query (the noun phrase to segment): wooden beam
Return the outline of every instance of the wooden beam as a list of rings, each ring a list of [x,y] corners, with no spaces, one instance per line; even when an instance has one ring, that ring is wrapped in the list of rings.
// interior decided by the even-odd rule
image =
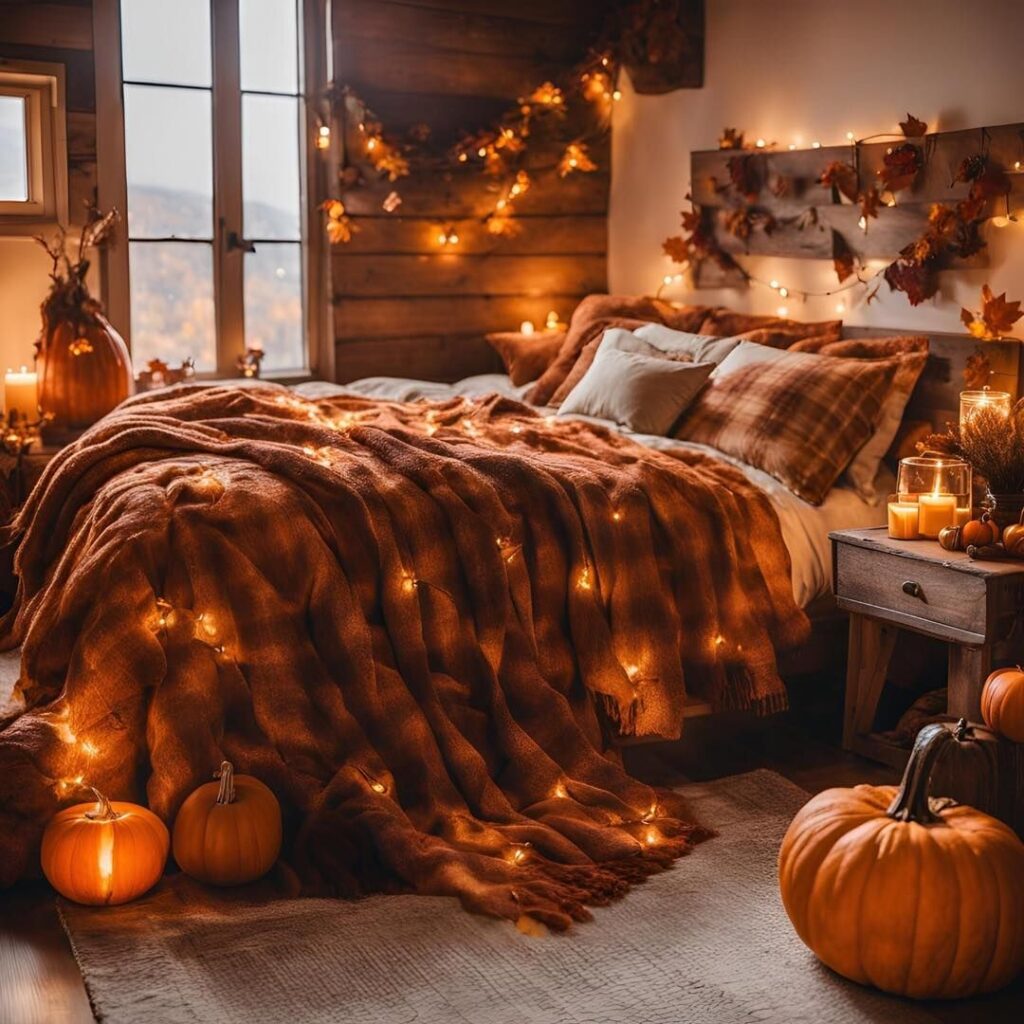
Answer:
[[[0,3],[0,43],[18,44],[74,50],[92,50],[92,15],[89,7],[65,4],[43,3]]]

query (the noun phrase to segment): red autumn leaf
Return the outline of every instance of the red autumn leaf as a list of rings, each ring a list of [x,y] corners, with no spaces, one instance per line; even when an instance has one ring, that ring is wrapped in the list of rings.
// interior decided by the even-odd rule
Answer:
[[[901,129],[905,137],[910,138],[915,138],[923,136],[927,130],[927,124],[923,122],[908,112],[906,120],[899,123]]]
[[[734,128],[727,127],[723,129],[722,134],[719,139],[719,149],[743,149],[744,133]]]
[[[970,198],[984,202],[995,197],[1008,194],[1010,190],[1010,181],[1006,174],[999,168],[990,163],[981,174],[974,180],[970,192]]]
[[[854,273],[856,262],[855,255],[841,234],[833,229],[832,234],[832,255],[834,268],[839,282],[842,283]]]
[[[963,377],[965,388],[971,390],[980,390],[989,385],[992,371],[991,364],[986,354],[980,350],[976,350],[967,360],[963,372]]]
[[[988,284],[982,286],[982,302],[981,319],[990,333],[990,337],[998,338],[1008,333],[1012,328],[1015,322],[1024,315],[1020,308],[1022,301],[1007,302],[1005,292],[998,296],[994,296]]]
[[[731,157],[728,161],[728,168],[731,181],[737,192],[750,202],[756,201],[761,187],[758,173],[753,157],[749,155]]]
[[[912,306],[916,306],[936,293],[938,287],[937,276],[930,262],[920,262],[902,257],[889,265],[884,272],[884,276],[891,290],[904,292]]]
[[[886,188],[893,192],[901,190],[911,185],[915,179],[921,167],[921,153],[918,147],[910,143],[903,143],[888,150],[883,158],[884,167],[877,173]]]
[[[962,307],[960,317],[962,323],[969,329],[974,322],[974,315],[972,311]]]
[[[859,198],[861,213],[864,218],[877,218],[881,199],[880,194],[877,188],[873,186],[871,188],[864,191]]]
[[[985,154],[977,153],[967,157],[961,162],[953,179],[953,183],[964,182],[973,182],[984,173],[988,162]]]
[[[673,236],[664,240],[663,244],[663,250],[675,263],[683,263],[689,261],[691,254],[691,250],[688,241],[680,236]]]
[[[850,164],[840,161],[832,161],[825,169],[818,180],[820,184],[832,187],[833,191],[840,193],[851,202],[856,202],[859,195],[859,186],[857,170]]]

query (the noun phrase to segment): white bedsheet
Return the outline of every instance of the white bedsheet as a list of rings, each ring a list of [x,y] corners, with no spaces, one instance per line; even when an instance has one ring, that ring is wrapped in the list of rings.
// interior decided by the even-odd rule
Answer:
[[[846,487],[834,487],[821,506],[813,506],[799,498],[771,476],[709,447],[659,436],[634,434],[607,421],[591,421],[618,430],[645,446],[660,450],[681,447],[709,454],[737,467],[768,496],[779,518],[783,537],[792,561],[792,585],[796,600],[802,608],[829,592],[831,583],[831,545],[827,535],[833,530],[871,527],[885,524],[886,510],[884,501],[874,506],[862,500],[854,490]],[[504,374],[489,374],[467,378],[451,385],[389,377],[367,378],[344,386],[322,382],[299,385],[296,390],[312,398],[347,392],[390,400],[413,401],[418,399],[441,400],[460,395],[471,397],[497,392],[520,400],[530,386],[514,387]],[[876,485],[876,492],[884,496],[894,490],[895,482],[890,471],[884,468]]]

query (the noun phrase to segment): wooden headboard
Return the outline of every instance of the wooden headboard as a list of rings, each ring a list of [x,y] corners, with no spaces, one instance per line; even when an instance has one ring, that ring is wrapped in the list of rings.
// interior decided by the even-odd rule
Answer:
[[[1015,340],[994,342],[977,342],[963,334],[935,333],[865,327],[845,327],[843,334],[850,338],[896,335],[927,334],[930,339],[930,357],[905,411],[905,421],[921,420],[930,422],[940,433],[948,422],[957,423],[959,415],[959,393],[966,389],[963,373],[968,358],[980,349],[988,358],[992,372],[988,384],[994,390],[1008,391],[1015,399],[1024,395],[1022,376],[1021,342]]]

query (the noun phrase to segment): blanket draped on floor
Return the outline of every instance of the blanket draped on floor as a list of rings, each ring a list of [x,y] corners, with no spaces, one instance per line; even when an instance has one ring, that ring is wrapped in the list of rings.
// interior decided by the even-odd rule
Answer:
[[[684,852],[701,833],[674,799],[629,777],[601,748],[603,722],[628,733],[679,734],[685,685],[722,705],[772,710],[785,703],[772,647],[800,643],[808,625],[792,598],[788,560],[775,515],[763,495],[738,472],[700,454],[651,452],[598,427],[546,418],[505,399],[404,405],[344,396],[313,402],[278,387],[190,387],[130,399],[54,460],[13,526],[18,597],[1,626],[4,647],[22,644],[19,706],[0,721],[0,885],[32,871],[42,825],[84,780],[114,797],[142,799],[166,821],[225,758],[269,784],[284,805],[288,858],[308,890],[353,894],[374,890],[456,894],[469,909],[513,919],[528,915],[559,929]]]

